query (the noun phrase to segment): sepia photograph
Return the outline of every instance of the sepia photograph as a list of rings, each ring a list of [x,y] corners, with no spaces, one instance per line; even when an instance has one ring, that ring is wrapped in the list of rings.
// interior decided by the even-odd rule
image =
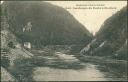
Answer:
[[[127,32],[127,0],[114,0],[108,1],[94,0],[88,1],[90,0],[84,1],[72,1],[68,0],[62,1],[51,1],[47,0],[43,1],[42,0],[36,1],[32,0],[28,0],[21,1],[23,0],[6,1],[2,0],[4,1],[0,1],[0,24],[1,22],[0,29],[1,43],[0,47],[1,53],[1,70],[0,74],[1,78],[1,82],[29,82],[58,81],[109,81],[128,81],[128,54],[127,43],[128,39]]]

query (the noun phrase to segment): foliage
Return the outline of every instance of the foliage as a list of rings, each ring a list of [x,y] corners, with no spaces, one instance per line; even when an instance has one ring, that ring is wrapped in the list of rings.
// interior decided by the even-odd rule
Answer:
[[[115,54],[119,54],[113,58],[122,59],[126,59],[127,57],[127,53],[126,55],[127,51],[127,47],[123,48],[121,49],[123,50],[120,50],[123,45],[124,47],[124,43],[126,46],[128,44],[125,44],[125,41],[126,43],[128,37],[127,36],[127,7],[125,7],[123,8],[115,14],[106,20],[99,31],[98,33],[97,31],[96,37],[95,35],[96,41],[93,43],[91,43],[91,49],[87,52],[84,54],[90,53],[87,55],[92,55],[105,56],[109,56],[113,57]],[[104,44],[101,48],[100,46],[103,42]]]
[[[16,59],[14,62],[14,66],[8,70],[19,80],[17,81],[32,81],[32,77],[31,74],[34,66],[35,65],[31,64],[31,59],[27,58],[25,59]]]
[[[15,46],[13,42],[9,42],[8,45],[8,47],[13,48],[15,48]]]
[[[6,67],[4,68],[8,68],[10,64],[10,60],[9,59],[6,55],[2,55],[1,58],[1,66]]]
[[[28,1],[21,1],[23,2],[18,1],[15,1],[11,2],[7,2],[3,3],[3,9],[8,10],[4,13],[7,13],[9,18],[10,30],[20,39],[24,42],[28,41],[35,45],[39,46],[44,45],[52,45],[52,44],[56,45],[73,44],[87,44],[92,38],[92,34],[81,24],[67,11],[62,8],[53,5],[45,2],[39,2],[41,1],[36,2]],[[32,26],[31,32],[30,30],[29,32],[27,31],[23,32],[22,30],[23,28],[28,22],[31,22]],[[19,9],[20,7],[20,11]]]

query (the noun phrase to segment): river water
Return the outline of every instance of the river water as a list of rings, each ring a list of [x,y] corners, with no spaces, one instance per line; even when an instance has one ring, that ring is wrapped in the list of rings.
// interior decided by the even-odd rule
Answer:
[[[63,54],[59,52],[58,52],[55,54],[59,57],[58,58],[65,62],[69,62],[68,63],[70,62],[70,64],[73,62],[79,62],[81,63],[77,63],[82,65],[82,68],[78,69],[68,68],[70,69],[57,68],[47,67],[49,66],[45,67],[38,67],[34,68],[33,75],[33,79],[36,81],[114,81],[118,80],[119,81],[126,80],[126,78],[118,77],[116,77],[115,73],[111,73],[107,71],[106,70],[107,67],[104,67],[97,64],[87,63],[85,63],[81,62],[76,58],[72,55],[69,55]],[[104,70],[106,71],[102,71],[102,69]],[[79,65],[74,65],[77,66]]]

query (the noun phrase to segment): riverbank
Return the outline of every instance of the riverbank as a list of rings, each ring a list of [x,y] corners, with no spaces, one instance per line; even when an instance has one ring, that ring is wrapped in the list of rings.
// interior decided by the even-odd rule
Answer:
[[[80,75],[82,74],[81,79],[77,78],[75,80],[90,80],[86,78],[85,77],[86,74],[90,79],[94,80],[100,80],[105,81],[103,80],[116,81],[126,81],[127,79],[127,68],[124,66],[128,66],[126,65],[126,61],[116,60],[112,59],[108,57],[108,58],[87,56],[84,57],[80,56],[73,55],[65,54],[61,52],[52,52],[52,54],[48,54],[49,53],[48,51],[47,54],[44,54],[42,53],[46,53],[46,52],[42,50],[43,51],[34,51],[36,56],[33,60],[36,63],[33,63],[37,66],[33,69],[36,69],[32,72],[36,75],[32,76],[38,81],[44,80],[45,81],[54,80],[58,81],[59,80],[65,80],[67,79],[60,79],[58,78],[66,77],[65,75],[59,75],[66,72],[68,73],[65,73],[69,75],[69,77],[75,77],[74,75],[76,74],[77,76]],[[96,73],[100,74],[100,76],[95,75]],[[67,77],[68,79],[68,80],[72,80],[74,79],[71,79]],[[82,61],[81,59],[80,61],[80,57],[84,60]],[[92,73],[93,71],[94,73],[94,75],[91,75]],[[54,75],[55,77],[51,77]],[[57,79],[55,79],[56,76]],[[84,79],[83,77],[84,75]],[[116,62],[117,61],[119,62]],[[70,73],[72,74],[69,74]],[[93,78],[95,79],[92,79]]]
[[[39,66],[43,66],[48,67],[46,66],[54,68],[67,69],[81,69],[82,67],[81,63],[79,62],[88,63],[92,63],[96,65],[98,64],[99,65],[103,67],[105,69],[100,69],[104,71],[105,70],[109,71],[109,72],[113,73],[113,70],[115,70],[114,73],[116,73],[117,77],[119,76],[120,78],[121,76],[124,77],[126,79],[128,71],[127,73],[127,64],[128,62],[125,60],[120,60],[114,59],[110,57],[106,57],[92,56],[83,56],[78,53],[74,54],[69,54],[71,53],[64,52],[64,50],[62,50],[62,53],[60,49],[59,53],[57,50],[53,50],[51,49],[46,51],[45,49],[43,50],[33,50],[30,52],[34,53],[35,56],[33,60],[35,60],[35,64]],[[75,58],[80,61],[74,62],[72,63],[68,61],[69,62],[65,62],[63,58],[64,55],[65,57],[65,54],[69,56],[77,57]],[[57,54],[60,54],[58,57]]]
[[[23,48],[13,48],[15,49],[9,48],[9,51],[7,53],[7,58],[9,62],[8,61],[8,66],[4,67],[3,65],[7,64],[2,61],[7,61],[3,59],[1,62],[2,62],[2,66],[6,69],[8,73],[10,73],[11,76],[16,77],[14,79],[18,81],[29,81],[33,78],[31,78],[31,73],[30,73],[34,66],[34,64],[33,66],[30,62],[30,60],[33,56],[33,54],[32,54]],[[4,76],[2,76],[2,78],[7,78]],[[6,54],[2,54],[3,56]],[[4,71],[3,69],[2,71]]]
[[[111,58],[112,57],[108,57],[104,56],[106,57],[94,56],[86,56],[80,55],[76,55],[76,57],[82,61],[87,62],[101,63],[104,63],[102,64],[107,63],[115,63],[124,64],[128,63],[128,61],[124,60],[120,60]]]
[[[127,71],[128,65],[128,61],[124,60],[120,60],[109,58],[111,57],[106,57],[92,56],[78,56],[80,57],[76,57],[83,62],[87,63],[88,62],[92,63],[97,65],[97,64],[102,66],[104,69],[99,69],[102,71],[106,70],[110,72],[111,73],[113,73],[118,76],[115,77],[119,78],[123,78],[122,77],[126,79],[128,79],[127,76],[128,78],[128,69]]]
[[[87,69],[97,70],[102,73],[105,73],[105,78],[111,78],[109,79],[115,78],[121,80],[122,80],[123,77],[125,81],[126,80],[127,72],[126,65],[127,67],[127,61],[122,60],[118,60],[112,59],[108,57],[89,56],[82,56],[78,54],[69,54],[66,52],[65,54],[65,50],[59,51],[54,50],[50,49],[43,49],[41,50],[30,50],[28,51],[34,55],[32,56],[27,58],[17,59],[14,62],[14,66],[13,66],[9,68],[10,72],[13,76],[19,80],[17,81],[36,81],[33,78],[33,73],[36,69],[37,70],[36,74],[38,74],[38,69],[35,68],[39,68],[39,70],[43,71],[43,72],[48,69],[49,70],[54,73],[55,68],[56,70],[55,74],[56,72],[58,75],[57,70],[63,71],[61,72],[66,71],[67,73],[68,69],[71,74],[73,69],[74,75],[77,71],[79,76],[79,70],[81,70],[87,67]],[[92,67],[95,66],[96,68],[96,69]],[[41,69],[45,69],[44,71]],[[39,77],[43,77],[43,75],[42,76]],[[91,68],[90,66],[91,63]],[[85,70],[87,71],[86,68]],[[82,73],[84,70],[81,72]],[[37,75],[36,77],[38,78]],[[72,77],[74,76],[69,76]],[[89,68],[88,66],[89,64]],[[40,73],[42,74],[44,73]],[[69,75],[71,75],[70,73]],[[107,73],[109,74],[106,74]]]
[[[79,60],[75,57],[73,56],[75,55],[70,55],[62,53],[64,52],[60,52],[52,51],[46,52],[42,50],[43,51],[37,51],[33,50],[35,51],[31,51],[36,55],[32,57],[32,61],[34,65],[41,67],[43,66],[44,67],[61,68],[59,69],[80,69],[82,67]]]

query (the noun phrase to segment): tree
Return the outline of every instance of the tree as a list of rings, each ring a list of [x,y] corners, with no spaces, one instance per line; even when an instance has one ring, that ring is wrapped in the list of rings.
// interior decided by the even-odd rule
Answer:
[[[15,47],[13,42],[9,42],[8,45],[8,47],[12,48],[16,48]]]

